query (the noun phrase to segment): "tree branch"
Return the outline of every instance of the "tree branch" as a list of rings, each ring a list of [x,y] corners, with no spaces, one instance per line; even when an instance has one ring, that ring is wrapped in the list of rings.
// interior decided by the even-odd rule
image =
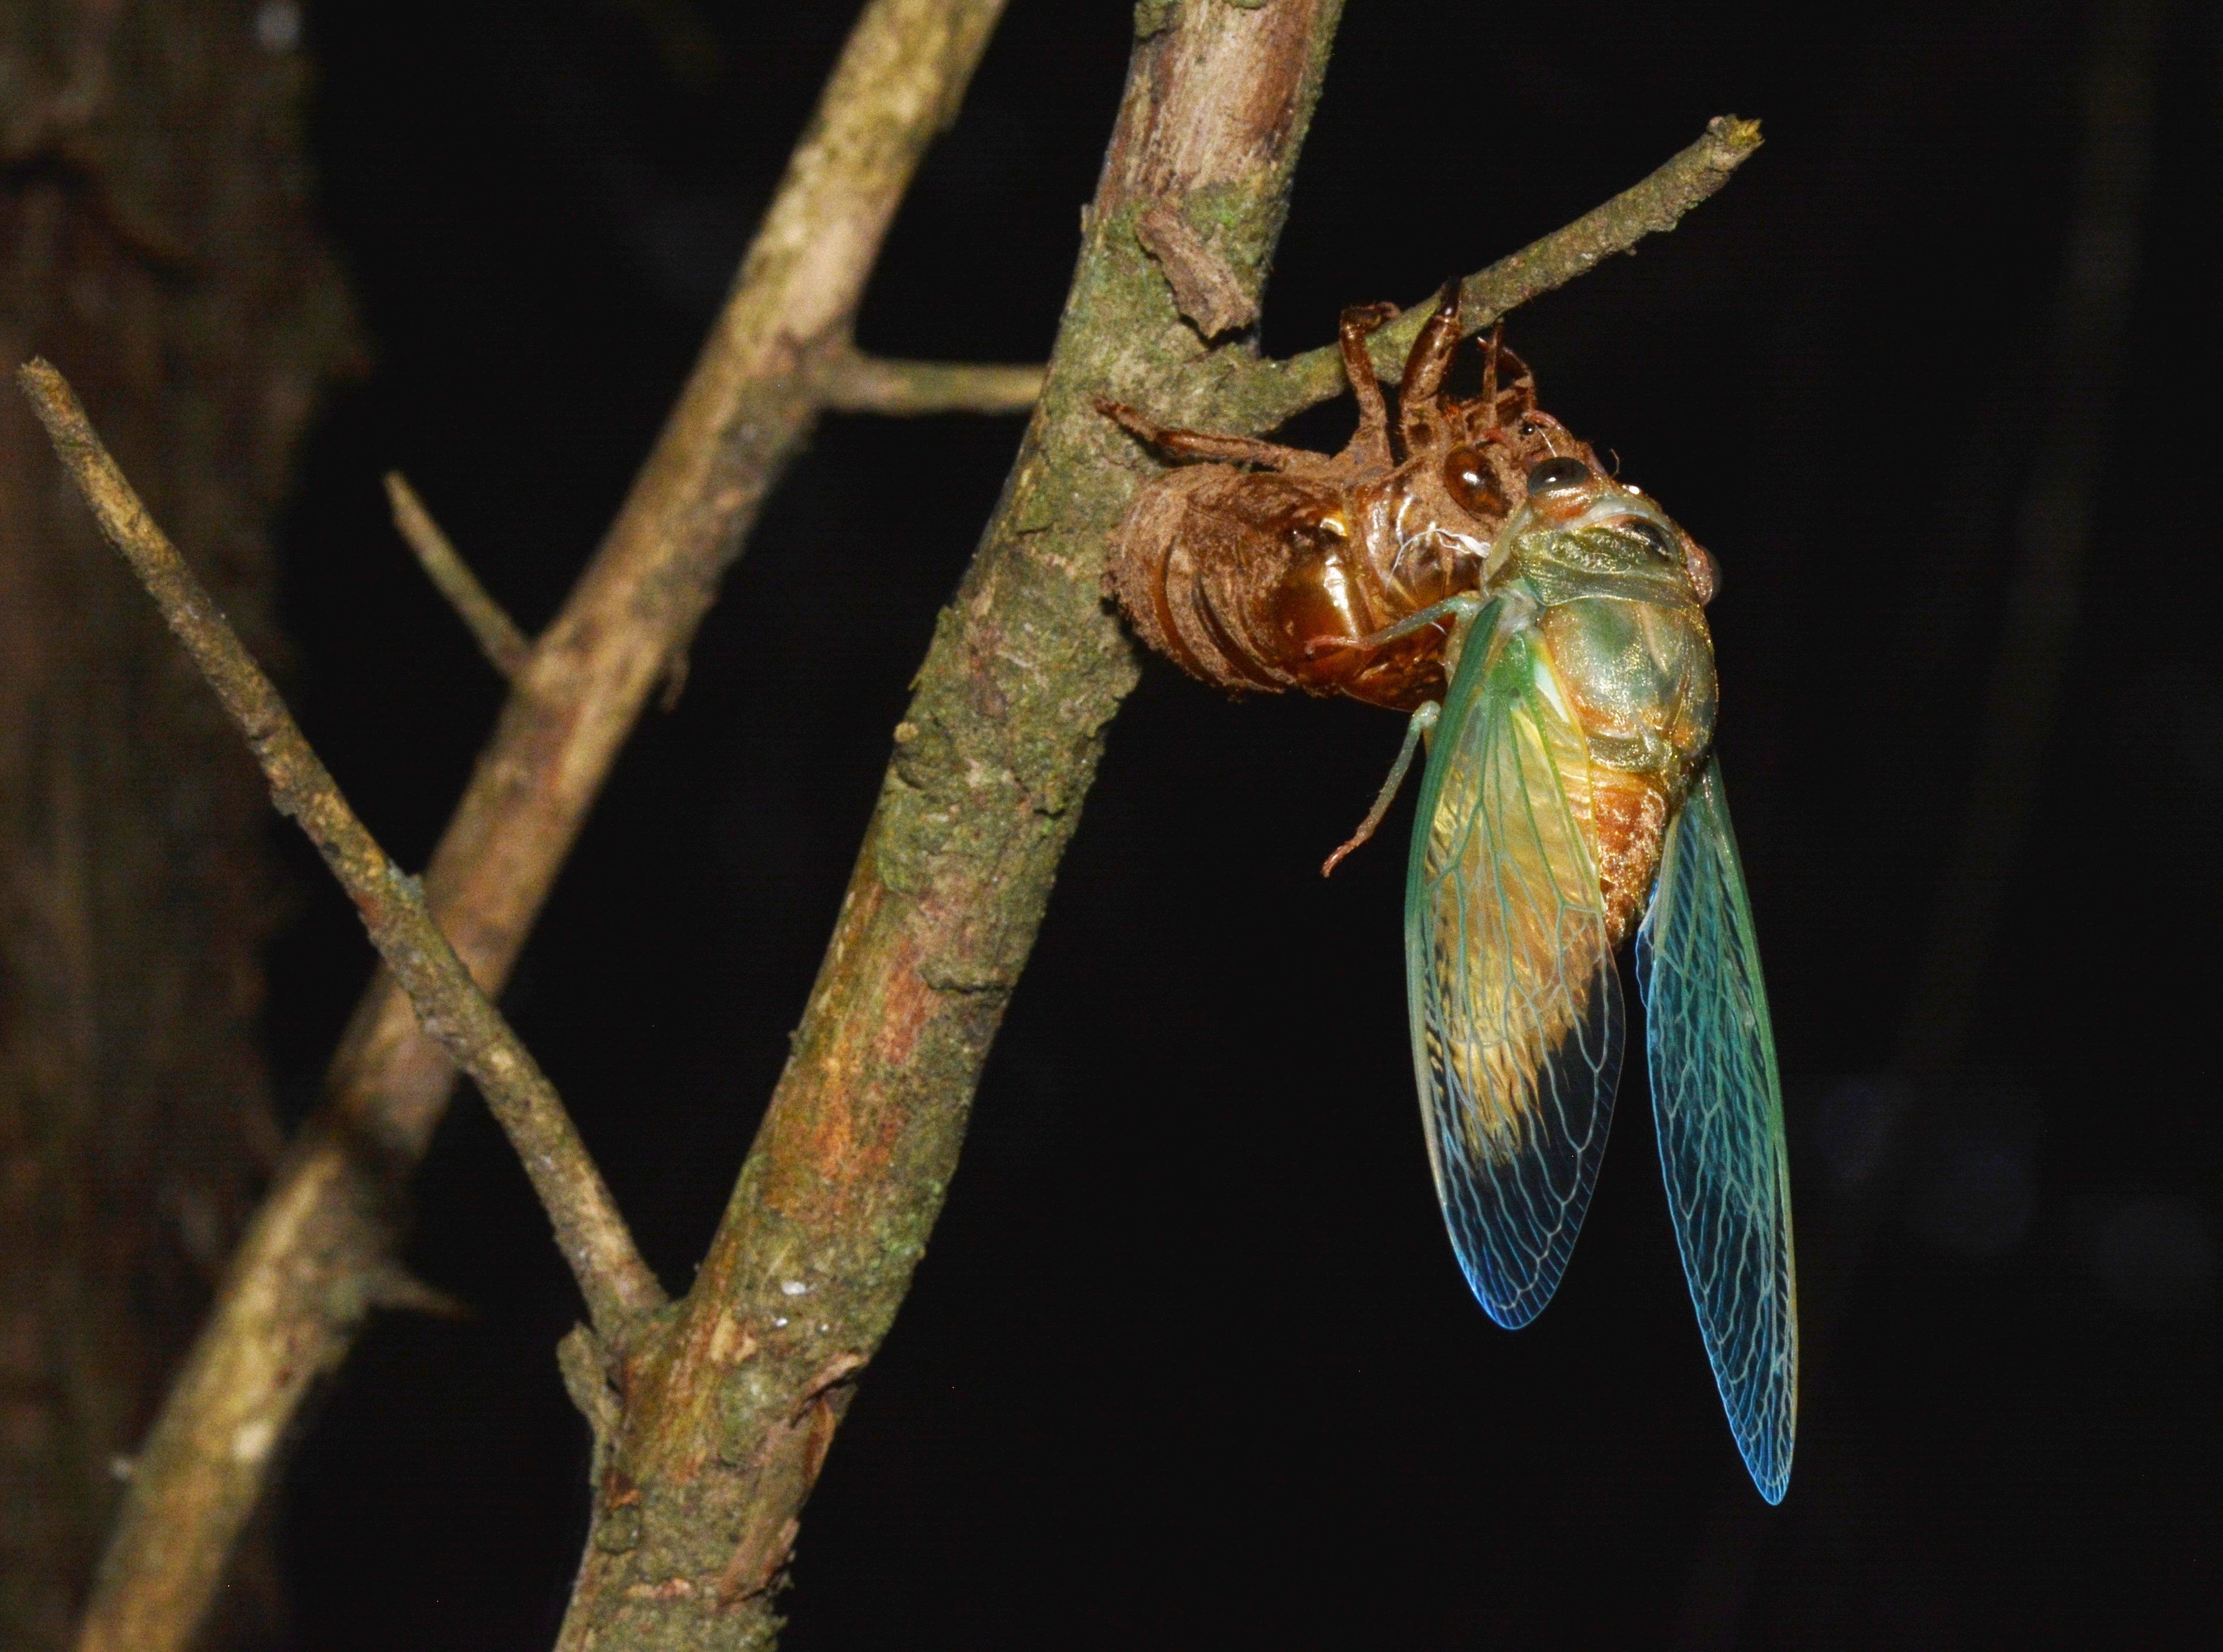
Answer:
[[[948,412],[998,414],[1028,411],[1040,394],[1046,368],[1030,364],[975,364],[898,360],[871,356],[849,349],[833,355],[822,369],[816,387],[820,404],[826,411],[907,416]]]
[[[1702,136],[1640,182],[1569,224],[1464,280],[1461,291],[1461,324],[1468,335],[1486,329],[1512,310],[1582,275],[1610,255],[1630,251],[1645,237],[1673,229],[1685,214],[1717,192],[1761,144],[1759,122],[1723,115],[1710,121]],[[1282,361],[1227,364],[1229,382],[1218,393],[1223,411],[1218,428],[1260,433],[1274,429],[1304,409],[1345,393],[1346,383],[1338,347],[1331,343]],[[1385,381],[1396,382],[1414,338],[1433,306],[1433,298],[1416,303],[1370,336],[1367,348],[1377,373]]]
[[[1032,943],[1112,715],[1137,675],[1134,652],[1099,595],[1104,540],[1153,466],[1093,405],[1098,396],[1156,400],[1200,354],[1163,273],[1135,236],[1137,217],[1161,198],[1211,199],[1218,256],[1254,300],[1262,286],[1340,9],[1338,0],[1279,0],[1267,7],[1186,4],[1138,44],[1046,384],[996,516],[954,600],[941,616],[792,1054],[713,1244],[683,1305],[607,1366],[622,1410],[598,1460],[595,1523],[558,1647],[767,1647],[778,1630],[771,1604],[807,1498],[862,1366],[875,1354],[905,1293],[954,1166],[979,1073]]]
[[[609,767],[657,682],[684,650],[770,491],[808,437],[818,409],[809,388],[816,362],[846,345],[857,299],[923,152],[956,110],[1004,0],[871,0],[854,27],[685,388],[601,547],[529,658],[423,879],[431,914],[482,989],[500,990]],[[421,1033],[405,995],[383,971],[366,991],[328,1072],[323,1103],[300,1134],[230,1261],[216,1303],[139,1456],[80,1630],[79,1652],[180,1652],[202,1619],[290,1423],[315,1379],[346,1357],[399,1232],[399,1191],[445,1108],[454,1070],[441,1046]]]
[[[484,654],[506,681],[514,682],[523,669],[532,644],[455,549],[400,472],[392,470],[384,479],[395,528],[414,553],[425,573],[463,620]]]
[[[374,945],[407,993],[421,1026],[476,1083],[516,1149],[551,1221],[599,1332],[614,1341],[665,1301],[553,1086],[501,1014],[474,983],[431,915],[420,885],[394,864],[351,808],[265,674],[245,650],[211,597],[153,519],[101,442],[63,375],[41,359],[19,369],[19,382],[104,533],[141,581],[245,739],[266,776],[275,807],[301,826],[356,908]]]

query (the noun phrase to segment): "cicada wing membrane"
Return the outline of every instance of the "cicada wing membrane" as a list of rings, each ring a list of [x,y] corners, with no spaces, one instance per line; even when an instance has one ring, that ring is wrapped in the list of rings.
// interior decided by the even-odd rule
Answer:
[[[1565,709],[1533,629],[1502,599],[1477,617],[1438,725],[1419,807],[1407,895],[1407,958],[1414,1061],[1435,1184],[1462,1270],[1490,1317],[1510,1329],[1533,1320],[1557,1289],[1588,1204],[1608,1134],[1622,1046],[1622,1008],[1589,830],[1587,744]]]
[[[1755,933],[1716,760],[1708,762],[1667,835],[1653,901],[1638,936],[1638,973],[1647,1011],[1647,1050],[1663,1172],[1677,1239],[1706,1346],[1735,1440],[1762,1497],[1779,1502],[1789,1479],[1796,1412],[1798,1334],[1788,1175],[1779,1083]]]

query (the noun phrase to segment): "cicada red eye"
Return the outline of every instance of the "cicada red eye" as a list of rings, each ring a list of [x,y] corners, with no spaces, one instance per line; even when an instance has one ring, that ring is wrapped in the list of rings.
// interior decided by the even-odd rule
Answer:
[[[1579,514],[1597,497],[1602,483],[1595,472],[1579,458],[1562,456],[1547,460],[1531,469],[1525,481],[1528,498],[1547,518],[1563,521]]]

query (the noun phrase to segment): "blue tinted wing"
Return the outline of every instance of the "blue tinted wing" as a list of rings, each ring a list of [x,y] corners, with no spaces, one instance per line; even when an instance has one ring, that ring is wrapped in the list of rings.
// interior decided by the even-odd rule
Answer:
[[[1638,937],[1638,972],[1647,1014],[1647,1044],[1657,1130],[1671,1214],[1705,1343],[1735,1440],[1762,1497],[1779,1502],[1789,1479],[1796,1412],[1797,1317],[1788,1180],[1779,1084],[1754,931],[1716,760],[1709,762],[1667,834],[1654,895]]]
[[[1535,634],[1503,600],[1477,617],[1436,729],[1416,822],[1406,909],[1408,996],[1416,1071],[1434,1180],[1460,1266],[1489,1316],[1508,1329],[1527,1323],[1550,1299],[1565,1269],[1591,1193],[1607,1134],[1622,1048],[1622,1005],[1590,841],[1587,743],[1568,714]]]

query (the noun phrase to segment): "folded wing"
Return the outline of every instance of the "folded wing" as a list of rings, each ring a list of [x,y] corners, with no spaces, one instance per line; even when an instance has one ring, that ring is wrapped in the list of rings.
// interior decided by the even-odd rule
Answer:
[[[1644,1000],[1656,1124],[1672,1218],[1707,1349],[1736,1442],[1763,1498],[1779,1502],[1789,1479],[1796,1412],[1797,1319],[1789,1190],[1779,1084],[1754,927],[1716,761],[1709,762],[1667,835],[1653,904],[1638,934],[1638,973]]]
[[[1478,615],[1437,728],[1420,800],[1406,899],[1408,994],[1415,1064],[1433,1171],[1456,1253],[1471,1288],[1494,1321],[1511,1329],[1533,1320],[1557,1289],[1589,1202],[1609,1128],[1622,1046],[1622,1010],[1590,843],[1587,744],[1566,710],[1533,632],[1503,600]]]

